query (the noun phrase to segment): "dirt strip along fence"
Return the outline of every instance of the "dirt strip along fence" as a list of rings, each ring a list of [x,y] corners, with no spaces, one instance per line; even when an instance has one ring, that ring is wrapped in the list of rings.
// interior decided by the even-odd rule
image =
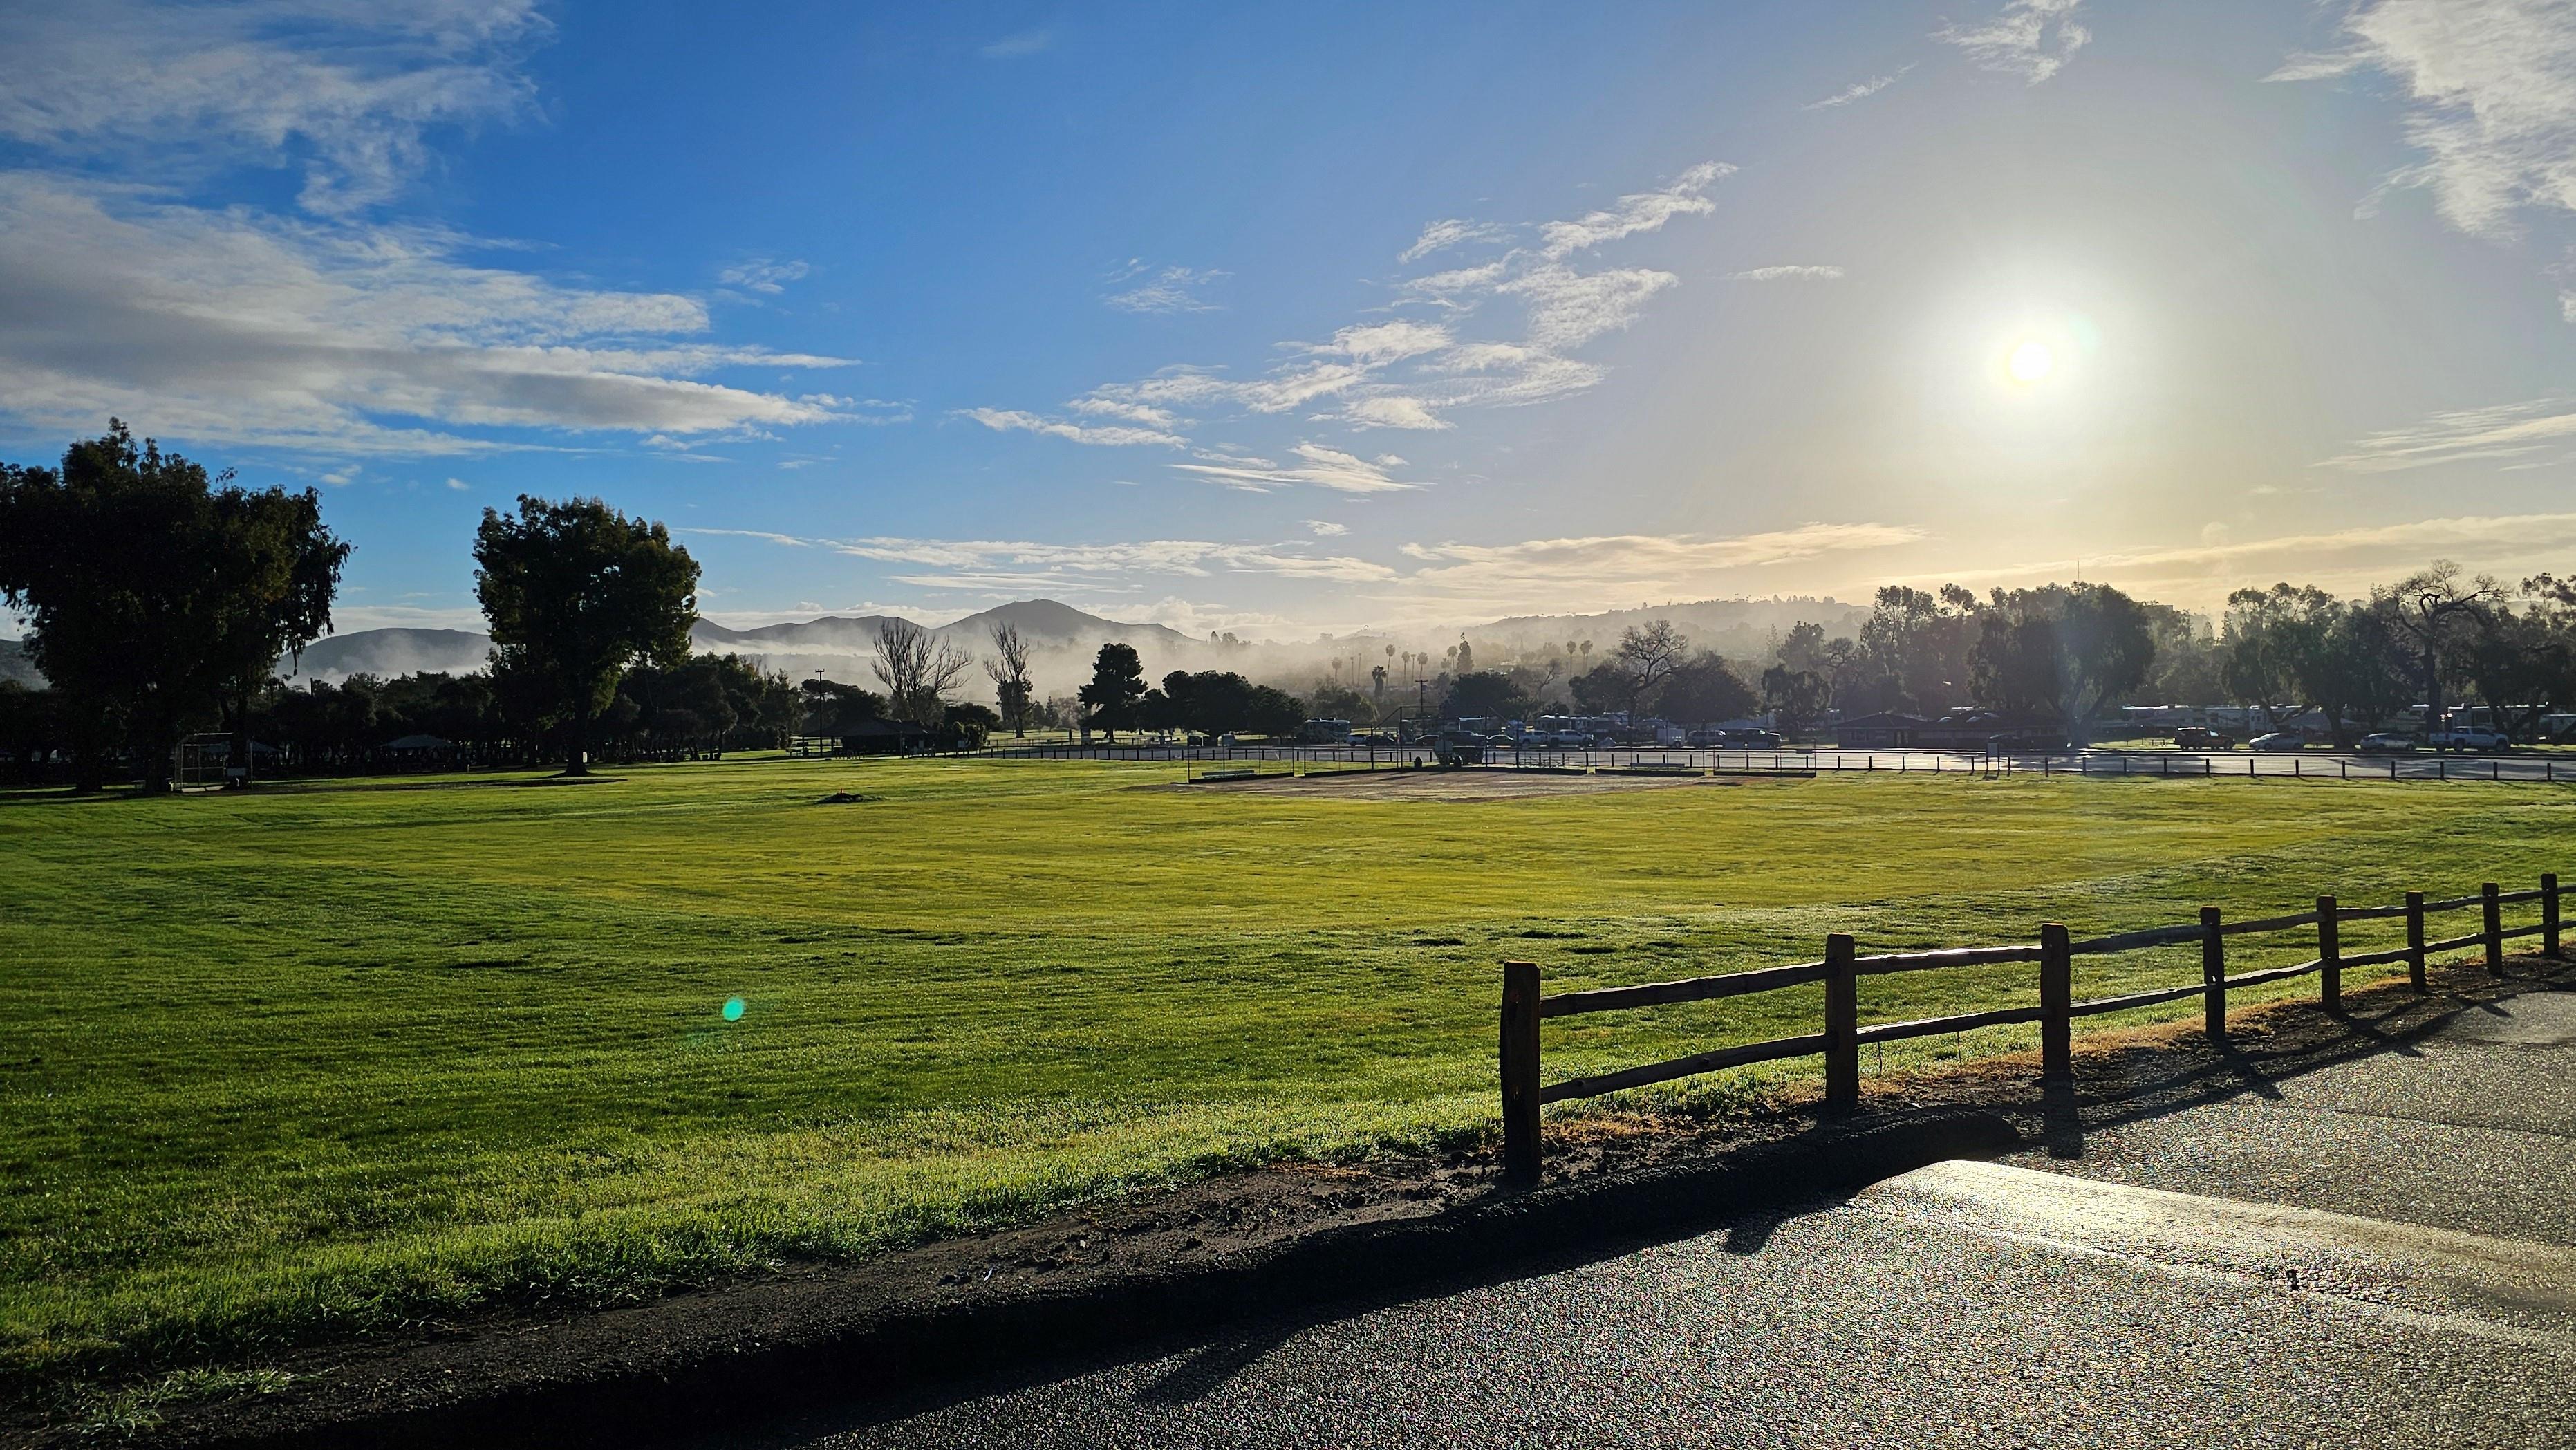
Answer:
[[[2544,957],[2562,959],[2560,886],[2553,873],[2540,875],[2538,889],[2505,892],[2489,881],[2474,895],[2437,900],[2409,891],[2402,904],[2347,908],[2322,895],[2311,912],[2228,923],[2217,906],[2201,908],[2198,922],[2075,940],[2063,924],[2042,925],[2037,943],[1858,955],[1852,935],[1828,935],[1824,960],[1680,980],[1543,995],[1536,963],[1504,962],[1499,1051],[1506,1178],[1534,1182],[1542,1164],[1540,1107],[1754,1063],[1822,1055],[1827,1111],[1846,1113],[1858,1108],[1861,1046],[2034,1021],[2041,1024],[2043,1079],[2070,1080],[2072,1019],[2202,997],[2208,1036],[2223,1039],[2229,991],[2316,973],[2323,1007],[2339,1008],[2343,972],[2404,962],[2414,991],[2425,992],[2428,956],[2480,947],[2487,971],[2503,974],[2506,941],[2538,935]],[[1824,984],[1823,1023],[1816,1033],[1732,1046],[1612,1072],[1542,1085],[1539,1028],[1544,1019],[1735,997],[1810,984]],[[1857,985],[1863,976],[2015,963],[2038,965],[2037,1005],[1861,1026]],[[2202,980],[2190,985],[2073,1001],[2073,959],[2195,943],[2201,948]],[[2226,950],[2230,937],[2314,929],[2317,957],[2300,963],[2229,975]],[[2404,919],[2405,946],[2347,955],[2339,947],[2343,922]],[[2428,918],[2473,909],[2482,912],[2478,931],[2428,940]],[[2504,907],[2539,902],[2539,921],[2507,928]]]

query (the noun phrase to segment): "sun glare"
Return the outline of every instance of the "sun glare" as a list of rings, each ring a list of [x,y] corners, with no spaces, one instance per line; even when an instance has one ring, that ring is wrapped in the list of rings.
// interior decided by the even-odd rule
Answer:
[[[2046,378],[2054,370],[2055,360],[2052,350],[2042,342],[2032,340],[2022,342],[2013,348],[2007,362],[2007,370],[2013,381],[2027,385],[2035,384]]]

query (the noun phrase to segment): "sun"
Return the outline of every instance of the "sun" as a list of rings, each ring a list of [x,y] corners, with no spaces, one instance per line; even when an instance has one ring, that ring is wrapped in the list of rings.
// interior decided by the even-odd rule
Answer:
[[[2016,345],[2008,356],[2007,372],[2015,382],[2027,385],[2035,384],[2047,378],[2055,368],[2055,356],[2046,344],[2036,340],[2027,340]]]

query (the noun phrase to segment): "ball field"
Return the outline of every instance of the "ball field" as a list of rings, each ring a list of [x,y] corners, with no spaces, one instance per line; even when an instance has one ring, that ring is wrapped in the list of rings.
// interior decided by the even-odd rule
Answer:
[[[1827,931],[1855,932],[1864,951],[2029,940],[2042,920],[2088,933],[2185,921],[2204,903],[2247,915],[2296,911],[2322,890],[2365,904],[2576,867],[2576,789],[2520,785],[1858,776],[1476,795],[1378,788],[1178,786],[1178,767],[1062,761],[829,762],[749,759],[617,770],[601,781],[376,779],[164,800],[0,797],[0,1399],[92,1375],[194,1364],[252,1365],[284,1344],[414,1325],[483,1302],[603,1303],[807,1257],[851,1257],[1038,1214],[1083,1198],[1269,1160],[1467,1146],[1494,1132],[1497,963],[1534,958],[1557,990],[1813,959]],[[1799,991],[1550,1023],[1551,1079],[1815,1028],[1817,998]],[[1998,967],[1864,981],[1864,1021],[2033,1001],[2029,969]],[[2079,995],[2192,980],[2189,950],[2080,962]],[[1674,1106],[1795,1085],[1813,1066],[1794,1062],[1608,1102]],[[1890,1047],[1886,1068],[2029,1044],[2028,1028]]]

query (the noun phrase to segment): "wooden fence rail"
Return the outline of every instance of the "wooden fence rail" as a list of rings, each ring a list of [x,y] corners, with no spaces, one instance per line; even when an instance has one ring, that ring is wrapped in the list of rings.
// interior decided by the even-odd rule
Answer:
[[[2071,1078],[2071,1020],[2200,996],[2208,1035],[2224,1037],[2228,992],[2317,973],[2321,1005],[2337,1009],[2346,971],[2405,963],[2413,990],[2425,991],[2428,956],[2478,947],[2487,971],[2503,973],[2505,941],[2538,936],[2544,957],[2561,958],[2561,895],[2557,875],[2541,874],[2538,888],[2508,892],[2489,881],[2476,894],[2435,900],[2410,890],[2401,904],[2349,908],[2321,895],[2310,912],[2228,922],[2218,907],[2203,907],[2196,924],[2134,930],[2075,941],[2061,924],[2042,925],[2038,942],[1859,955],[1849,934],[1829,934],[1823,960],[1663,982],[1543,995],[1536,963],[1505,962],[1501,1010],[1500,1069],[1507,1178],[1525,1183],[1538,1177],[1541,1162],[1540,1107],[1759,1062],[1822,1055],[1828,1110],[1851,1111],[1859,1101],[1859,1049],[1862,1045],[2034,1022],[2041,1025],[2043,1077]],[[1547,1084],[1541,1081],[1540,1024],[1544,1019],[1729,998],[1816,983],[1825,986],[1820,1032],[1711,1050],[1631,1068]],[[1948,968],[2034,963],[2038,965],[2038,1004],[1908,1021],[1860,1025],[1857,982],[1863,977]],[[2078,1001],[2072,997],[2072,959],[2194,943],[2201,947],[2202,976],[2196,983]],[[2226,968],[2230,937],[2313,928],[2317,955],[2304,962],[2230,974]],[[2397,919],[2405,923],[2405,946],[2356,954],[2341,951],[2342,923]],[[2479,930],[2447,938],[2427,939],[2428,916],[2474,908],[2481,912]],[[2535,901],[2540,907],[2539,921],[2507,928],[2503,908]]]

